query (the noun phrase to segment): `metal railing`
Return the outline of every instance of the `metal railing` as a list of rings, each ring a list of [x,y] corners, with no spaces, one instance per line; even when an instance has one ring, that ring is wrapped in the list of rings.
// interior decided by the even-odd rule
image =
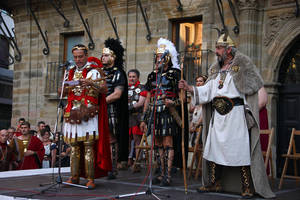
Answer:
[[[212,54],[213,56],[213,51],[208,49],[206,50],[194,49],[196,50],[184,51],[179,52],[179,58],[184,55],[184,69],[185,79],[187,80],[189,84],[195,84],[195,78],[198,76],[202,74],[207,75],[207,73],[209,66],[209,59]]]
[[[61,68],[59,67],[61,63],[59,62],[48,62],[47,65],[46,77],[46,81],[45,94],[48,95],[57,95],[57,91],[60,86],[63,74],[63,68]]]

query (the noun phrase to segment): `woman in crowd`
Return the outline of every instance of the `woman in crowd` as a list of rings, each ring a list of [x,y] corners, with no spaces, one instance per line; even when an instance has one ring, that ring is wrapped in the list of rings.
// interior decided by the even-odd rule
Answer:
[[[50,132],[48,130],[44,129],[42,129],[41,132],[42,141],[44,146],[45,152],[44,158],[42,162],[42,168],[48,168],[50,167],[51,155],[50,146],[51,148],[51,143],[52,143],[50,139]]]
[[[64,142],[63,137],[59,132],[55,134],[55,138],[54,143],[53,142],[51,147],[52,159],[52,167],[59,167],[59,135],[61,135],[61,143],[62,141],[61,150],[61,154],[60,152],[61,160],[61,167],[69,167],[70,165],[70,157],[71,147],[67,144]]]
[[[200,105],[194,106],[193,102],[191,102],[190,107],[190,112],[192,112],[193,113],[190,125],[190,133],[192,134],[191,137],[191,143],[193,147],[194,145],[196,136],[200,133],[198,133],[198,129],[202,123],[202,106]],[[203,75],[199,75],[201,76],[196,77],[195,82],[196,80],[196,86],[199,87],[204,85],[206,80],[207,80],[207,76]]]

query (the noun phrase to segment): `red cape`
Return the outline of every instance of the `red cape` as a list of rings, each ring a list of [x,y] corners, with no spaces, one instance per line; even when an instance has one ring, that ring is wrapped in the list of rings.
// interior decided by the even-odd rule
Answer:
[[[40,167],[38,163],[39,162],[41,166],[45,151],[43,144],[40,139],[35,136],[31,136],[30,141],[28,145],[27,150],[31,150],[36,152],[38,154],[24,157],[22,161],[19,165],[19,170],[32,169],[39,169]]]
[[[103,176],[107,176],[107,172],[111,171],[112,169],[111,153],[110,148],[110,144],[108,120],[107,109],[106,99],[104,94],[99,95],[99,111],[98,115],[99,125],[98,123],[99,139],[97,145],[97,152],[96,157],[95,178],[101,177]]]

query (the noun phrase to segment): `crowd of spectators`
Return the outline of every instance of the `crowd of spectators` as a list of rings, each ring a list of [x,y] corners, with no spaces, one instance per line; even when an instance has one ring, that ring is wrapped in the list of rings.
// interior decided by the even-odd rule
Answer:
[[[7,129],[2,129],[0,132],[0,171],[41,168],[62,167],[66,167],[70,166],[70,154],[71,150],[70,146],[63,141],[63,136],[59,132],[54,135],[49,125],[47,125],[44,121],[40,121],[37,123],[36,130],[30,129],[30,125],[24,118],[20,118],[18,121],[17,127],[10,127]],[[33,165],[29,164],[29,168],[25,167],[24,161],[28,160],[31,156],[37,163],[37,165]],[[40,144],[45,149],[38,149]],[[36,141],[33,139],[38,138]]]

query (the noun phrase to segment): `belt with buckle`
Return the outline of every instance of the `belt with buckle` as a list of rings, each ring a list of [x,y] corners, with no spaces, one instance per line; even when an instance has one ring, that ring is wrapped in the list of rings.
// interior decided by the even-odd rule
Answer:
[[[213,108],[220,114],[223,115],[227,114],[232,110],[234,106],[237,106],[244,105],[244,102],[242,98],[232,98],[232,99],[225,96],[218,96],[213,99],[212,104]]]

